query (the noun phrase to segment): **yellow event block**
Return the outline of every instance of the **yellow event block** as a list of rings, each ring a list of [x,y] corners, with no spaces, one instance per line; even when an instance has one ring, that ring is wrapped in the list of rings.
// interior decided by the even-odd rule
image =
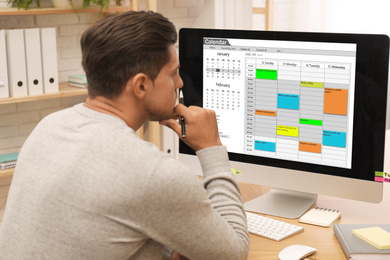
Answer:
[[[294,137],[298,137],[299,129],[298,127],[289,126],[277,125],[277,135],[281,135]]]
[[[319,88],[323,88],[324,83],[320,82],[315,82],[301,81],[301,87],[308,87]]]
[[[383,229],[379,227],[372,227],[368,228],[356,229],[352,230],[353,234],[360,238],[379,249],[390,249],[390,233]]]

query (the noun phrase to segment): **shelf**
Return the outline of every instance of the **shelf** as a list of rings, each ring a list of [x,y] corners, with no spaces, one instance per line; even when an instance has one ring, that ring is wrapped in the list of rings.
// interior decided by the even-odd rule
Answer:
[[[66,14],[75,13],[75,11],[71,8],[34,8],[27,10],[22,10],[24,9],[19,10],[16,8],[0,8],[0,16],[24,15],[33,15],[56,14]],[[132,10],[132,8],[128,6],[113,6],[108,9],[108,10],[103,8],[102,11],[103,14],[115,13],[119,13],[126,12]],[[85,9],[77,9],[78,14],[79,13],[98,13],[100,10],[100,8],[89,8]]]
[[[0,178],[4,177],[11,176],[13,175],[14,171],[15,168],[11,168],[9,169],[3,169],[5,170],[1,169],[0,172]]]
[[[75,96],[86,95],[87,93],[87,89],[80,88],[69,86],[65,81],[64,83],[60,83],[59,88],[59,92],[47,94],[38,95],[32,96],[16,97],[4,98],[0,98],[0,105],[5,104],[16,103],[25,102],[36,101],[40,100],[57,98]]]

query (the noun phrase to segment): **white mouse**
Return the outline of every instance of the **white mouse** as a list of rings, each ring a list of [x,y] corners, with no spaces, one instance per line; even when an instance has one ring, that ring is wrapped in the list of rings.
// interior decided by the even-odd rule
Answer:
[[[309,246],[303,245],[291,245],[286,247],[280,251],[278,256],[280,260],[297,260],[302,259],[316,252],[317,251],[316,249]]]

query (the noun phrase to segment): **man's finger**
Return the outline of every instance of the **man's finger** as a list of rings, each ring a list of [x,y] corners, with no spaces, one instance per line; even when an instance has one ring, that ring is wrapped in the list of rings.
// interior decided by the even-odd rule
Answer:
[[[159,122],[160,124],[168,127],[174,131],[179,136],[181,136],[181,125],[174,119],[166,119],[168,120],[163,120]]]

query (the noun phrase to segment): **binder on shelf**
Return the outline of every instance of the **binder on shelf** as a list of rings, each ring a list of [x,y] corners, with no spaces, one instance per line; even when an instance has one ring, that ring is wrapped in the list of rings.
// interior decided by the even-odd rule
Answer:
[[[59,91],[58,73],[57,58],[56,34],[56,28],[41,28],[41,49],[42,57],[43,79],[43,83],[44,93],[55,93]]]
[[[0,30],[0,80],[0,98],[8,98],[9,96],[8,77],[7,60],[6,45],[5,34],[5,30]]]
[[[13,97],[20,97],[28,95],[27,87],[26,64],[25,56],[24,31],[23,29],[15,29],[13,30],[6,30],[6,47],[7,53],[8,75],[8,80],[10,96]]]
[[[42,69],[41,54],[41,50],[40,31],[38,27],[33,29],[24,29],[25,42],[26,62],[27,79],[27,83],[28,95],[36,95],[43,94]]]

